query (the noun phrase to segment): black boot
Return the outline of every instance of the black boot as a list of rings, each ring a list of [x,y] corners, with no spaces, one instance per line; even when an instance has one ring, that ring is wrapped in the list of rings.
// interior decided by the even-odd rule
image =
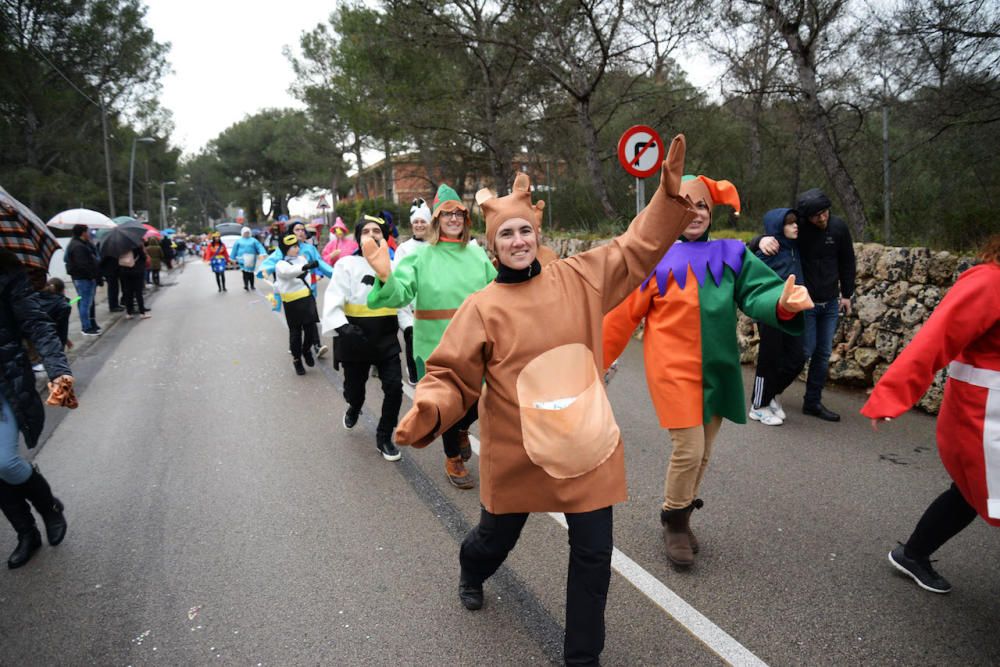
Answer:
[[[36,527],[34,518],[19,486],[14,486],[0,481],[0,509],[15,530],[18,536],[18,542],[17,546],[8,558],[8,569],[14,569],[19,568],[28,562],[36,550],[41,547],[41,536]]]
[[[21,487],[23,495],[35,508],[42,517],[45,525],[47,538],[50,545],[55,546],[63,542],[67,529],[67,523],[63,512],[64,508],[62,503],[52,495],[51,487],[35,465],[32,475]]]

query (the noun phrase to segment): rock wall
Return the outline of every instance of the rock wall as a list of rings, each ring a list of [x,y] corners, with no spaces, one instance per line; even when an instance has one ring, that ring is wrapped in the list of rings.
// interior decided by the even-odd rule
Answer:
[[[829,383],[866,388],[872,387],[903,348],[908,344],[961,273],[974,264],[974,258],[920,248],[889,247],[874,243],[864,244],[856,243],[857,283],[852,315],[842,317],[835,336],[829,371]],[[741,313],[738,322],[738,337],[743,364],[756,363],[759,339],[753,321]],[[609,240],[551,239],[545,242],[563,258],[606,243]],[[935,415],[941,403],[945,374],[941,371],[917,406]]]
[[[922,248],[889,247],[878,244],[856,244],[857,270],[856,290],[852,314],[841,318],[834,340],[834,346],[830,361],[829,378],[830,383],[871,388],[903,348],[908,344],[961,273],[974,264],[974,259]],[[738,333],[743,363],[755,363],[759,339],[752,321],[741,314]],[[938,373],[931,387],[918,403],[918,407],[935,415],[942,400],[945,375],[943,371]]]

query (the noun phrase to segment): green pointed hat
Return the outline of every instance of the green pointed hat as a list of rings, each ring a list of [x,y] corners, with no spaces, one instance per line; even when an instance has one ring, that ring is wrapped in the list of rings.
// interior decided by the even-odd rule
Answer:
[[[454,202],[454,204],[450,204],[446,206],[446,210],[450,210],[459,209],[464,211],[467,210],[461,199],[453,188],[443,183],[440,184],[432,204],[432,210],[435,218],[441,208],[450,202]]]

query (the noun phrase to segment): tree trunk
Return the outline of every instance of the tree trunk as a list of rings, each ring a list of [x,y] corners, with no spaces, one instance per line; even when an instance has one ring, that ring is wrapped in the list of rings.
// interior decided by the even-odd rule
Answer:
[[[586,158],[588,169],[595,192],[600,202],[605,215],[609,218],[618,218],[619,215],[610,202],[607,187],[603,175],[602,168],[598,154],[598,140],[597,133],[590,115],[589,99],[576,99],[577,115],[578,121],[582,130],[585,144]]]
[[[355,155],[357,168],[354,187],[355,197],[361,197],[366,198],[366,193],[362,194],[362,172],[363,168],[362,149],[360,137],[355,136],[353,147],[353,151]]]
[[[798,32],[798,27],[783,20],[779,15],[777,19],[796,66],[798,81],[803,94],[803,110],[813,143],[825,172],[844,208],[844,212],[854,232],[855,238],[862,239],[867,226],[867,219],[862,201],[852,178],[841,158],[832,139],[832,127],[827,113],[818,97],[818,86],[816,76],[816,71],[807,48],[802,42]]]
[[[747,166],[745,196],[741,196],[741,209],[745,211],[752,211],[753,196],[756,192],[756,186],[762,163],[762,137],[763,98],[760,94],[753,98],[750,131],[749,162]],[[740,220],[736,216],[735,221]]]
[[[385,156],[384,165],[384,195],[387,202],[395,202],[394,195],[394,179],[391,144],[389,140],[385,138],[384,143],[384,152]]]

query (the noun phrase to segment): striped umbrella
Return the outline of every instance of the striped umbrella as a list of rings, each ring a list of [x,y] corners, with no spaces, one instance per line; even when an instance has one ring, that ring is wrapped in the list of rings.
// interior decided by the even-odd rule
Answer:
[[[39,268],[47,272],[53,253],[61,247],[43,221],[26,206],[13,197],[0,186],[0,247],[14,252],[23,265]]]

